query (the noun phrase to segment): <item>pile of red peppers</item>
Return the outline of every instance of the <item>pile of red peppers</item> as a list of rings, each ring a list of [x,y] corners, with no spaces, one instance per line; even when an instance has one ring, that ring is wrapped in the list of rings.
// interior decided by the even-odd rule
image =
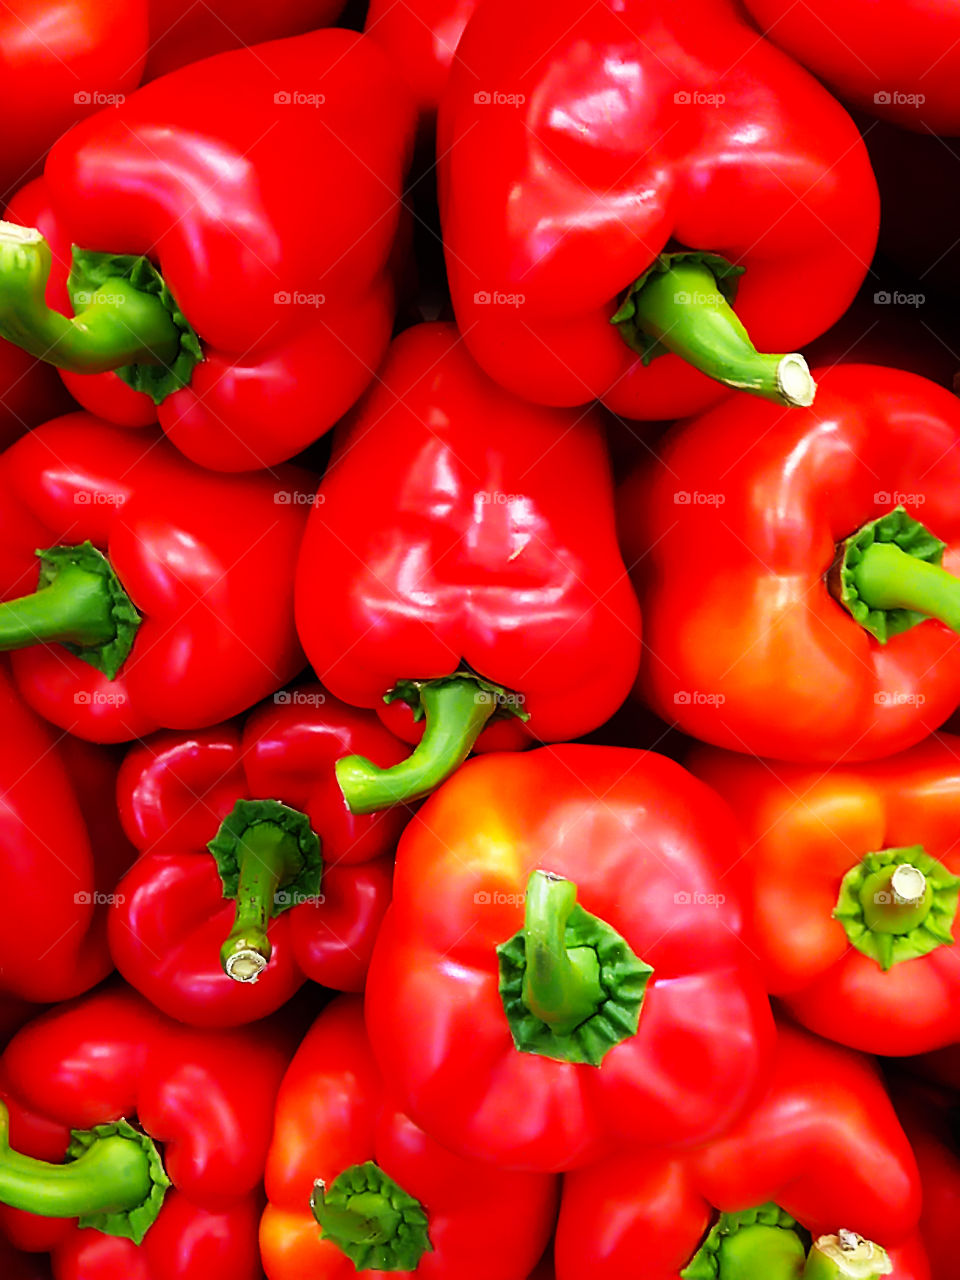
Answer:
[[[0,22],[0,697],[0,1280],[960,1280],[960,328],[951,305],[960,276],[960,3],[747,0],[272,0],[7,0]]]

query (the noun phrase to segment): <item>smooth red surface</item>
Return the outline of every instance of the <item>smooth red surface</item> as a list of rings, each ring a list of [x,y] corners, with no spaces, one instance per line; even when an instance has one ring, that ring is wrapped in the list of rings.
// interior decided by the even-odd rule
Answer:
[[[71,247],[151,256],[204,346],[205,358],[195,369],[189,386],[168,396],[156,410],[145,394],[132,392],[114,373],[66,378],[71,392],[85,407],[121,424],[158,420],[173,444],[199,464],[229,471],[261,468],[289,458],[326,431],[356,401],[383,355],[393,323],[393,291],[389,260],[400,215],[400,187],[412,144],[413,110],[381,49],[353,32],[329,29],[220,55],[163,77],[73,130],[50,152],[43,178],[11,203],[8,218],[43,228],[55,258],[47,295],[49,305],[71,315],[66,289]]]
[[[118,880],[135,856],[117,821],[113,798],[118,763],[111,752],[55,734],[19,699],[5,665],[0,666],[0,794],[0,869],[6,905],[4,927],[0,935],[0,988],[5,996],[4,1020],[12,1029],[23,1017],[16,1004],[8,1005],[5,998],[42,1003],[72,998],[100,981],[112,968],[106,937],[107,904]]]
[[[30,428],[68,410],[71,406],[70,397],[53,367],[35,359],[11,344],[0,340],[0,449],[5,448]]]
[[[213,724],[243,710],[290,679],[304,665],[293,623],[293,570],[314,478],[299,468],[283,467],[264,474],[225,476],[204,471],[181,457],[157,431],[133,434],[78,412],[47,423],[12,446],[0,461],[0,593],[6,600],[30,593],[38,586],[35,549],[92,541],[107,557],[143,619],[130,654],[113,682],[59,645],[33,646],[13,654],[12,665],[19,690],[36,711],[73,734],[96,741],[126,741],[162,727],[193,728]]]
[[[744,0],[745,7],[773,41],[829,85],[842,100],[917,133],[960,134],[960,99],[957,92],[957,79],[960,74],[960,4],[955,0],[899,0],[895,3],[878,3],[874,0],[805,0],[802,5],[784,5],[781,0]]]
[[[720,876],[739,847],[731,813],[711,791],[663,756],[616,748],[565,745],[521,754],[487,755],[469,762],[429,800],[407,829],[398,849],[393,898],[376,945],[367,984],[366,1013],[373,1049],[402,1106],[429,1134],[452,1150],[510,1167],[555,1171],[576,1167],[626,1144],[647,1149],[702,1141],[726,1127],[755,1096],[768,1066],[774,1024],[752,956],[740,940],[740,908],[728,883],[719,902]],[[515,1050],[498,991],[497,947],[522,928],[524,890],[534,869],[552,871],[577,883],[579,904],[611,924],[653,969],[636,1034],[610,1050],[599,1067],[565,1063]]]
[[[281,1086],[266,1174],[268,1206],[261,1223],[261,1249],[268,1280],[349,1280],[387,1275],[428,1280],[515,1280],[527,1274],[547,1244],[554,1222],[558,1180],[541,1174],[506,1172],[492,1165],[466,1160],[444,1150],[398,1109],[376,1067],[364,1030],[362,1002],[356,997],[340,997],[319,1016],[295,1056]],[[425,1208],[433,1251],[424,1253],[415,1272],[359,1270],[334,1244],[323,1240],[308,1203],[316,1178],[330,1184],[345,1168],[372,1160]]]
[[[750,851],[737,870],[744,888],[745,938],[760,960],[768,991],[782,997],[794,1016],[817,1033],[867,1052],[900,1056],[928,1051],[960,1040],[960,969],[954,947],[940,946],[927,955],[894,965],[888,972],[852,946],[841,923],[833,917],[843,876],[872,851],[918,845],[956,875],[960,868],[960,738],[947,735],[929,739],[905,753],[872,764],[833,766],[827,773],[806,766],[759,760],[708,748],[697,748],[684,763],[729,802],[739,819]],[[954,923],[955,939],[960,939],[960,917]]]
[[[280,1007],[306,979],[341,990],[361,990],[377,931],[390,897],[393,849],[409,814],[402,808],[362,817],[349,813],[335,780],[334,765],[338,757],[357,751],[386,767],[402,759],[407,749],[387,732],[370,712],[346,706],[315,685],[304,685],[253,711],[243,726],[233,723],[192,734],[162,733],[133,748],[122,765],[117,790],[122,824],[143,855],[117,888],[123,898],[110,913],[109,934],[113,957],[123,977],[166,1013],[200,1027],[237,1025],[258,1019]],[[238,799],[275,799],[307,814],[322,846],[322,902],[295,906],[274,918],[268,931],[273,950],[268,966],[255,983],[237,983],[223,972],[218,953],[234,922],[235,902],[225,899],[214,859],[206,847]]]
[[[173,1183],[159,1216],[139,1249],[130,1241],[79,1229],[72,1220],[45,1219],[0,1206],[0,1224],[16,1245],[33,1250],[51,1249],[56,1280],[227,1280],[257,1280],[256,1218],[277,1090],[294,1045],[284,1025],[270,1021],[253,1030],[218,1032],[185,1028],[160,1015],[131,991],[117,985],[51,1011],[20,1031],[0,1059],[0,1090],[10,1110],[11,1146],[28,1154],[57,1162],[63,1158],[71,1128],[84,1129],[123,1117],[137,1124],[160,1144],[166,1170]]]
[[[441,212],[453,306],[471,352],[488,373],[510,390],[541,403],[576,405],[598,398],[626,417],[660,420],[700,411],[728,394],[728,389],[668,354],[645,368],[609,322],[624,292],[666,247],[712,250],[745,267],[735,308],[760,351],[789,352],[823,332],[842,314],[867,271],[876,241],[878,218],[876,187],[863,144],[848,115],[813,78],[754,32],[729,0],[672,0],[652,5],[641,0],[605,1],[584,7],[581,0],[534,0],[519,15],[513,0],[483,0],[458,47],[439,118]]]
[[[892,1081],[892,1094],[898,1115],[910,1140],[918,1164],[923,1191],[923,1205],[920,1222],[920,1229],[934,1276],[947,1278],[955,1274],[958,1262],[957,1223],[960,1218],[960,1151],[951,1136],[956,1134],[956,1097],[899,1076]]]
[[[865,1058],[781,1023],[773,1075],[765,1096],[725,1135],[688,1156],[668,1159],[630,1153],[572,1173],[565,1180],[555,1247],[557,1280],[610,1280],[634,1274],[640,1258],[644,1280],[677,1280],[709,1230],[716,1210],[737,1212],[773,1201],[816,1236],[846,1227],[888,1248],[895,1265],[891,1280],[929,1280],[931,1273],[916,1233],[922,1193],[914,1157],[875,1067]]]
[[[944,722],[960,701],[960,651],[955,633],[930,619],[880,645],[829,593],[825,578],[842,540],[899,503],[947,544],[942,567],[960,573],[960,404],[953,394],[912,374],[872,366],[844,365],[818,371],[818,396],[812,408],[784,410],[742,394],[667,433],[657,459],[636,469],[620,491],[621,540],[644,610],[645,644],[638,691],[658,715],[704,741],[749,754],[804,761],[853,761],[884,756],[911,746]]]
[[[375,386],[342,431],[310,515],[298,567],[296,624],[316,675],[338,696],[359,706],[376,707],[398,679],[442,677],[466,662],[479,674],[522,696],[529,725],[492,726],[500,746],[575,737],[603,723],[624,700],[636,669],[641,621],[614,534],[609,470],[600,421],[592,415],[536,408],[505,394],[473,364],[453,325],[433,324],[409,329],[394,342]],[[398,730],[408,718],[402,712],[388,721]]]

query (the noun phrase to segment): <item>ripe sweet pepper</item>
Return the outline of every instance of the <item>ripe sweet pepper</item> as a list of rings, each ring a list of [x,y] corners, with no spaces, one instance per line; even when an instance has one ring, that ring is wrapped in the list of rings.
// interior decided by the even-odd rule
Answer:
[[[453,325],[429,324],[409,329],[395,341],[374,387],[336,441],[334,453],[309,518],[298,567],[296,625],[317,676],[339,697],[360,707],[405,701],[425,727],[422,740],[409,759],[387,772],[354,755],[337,764],[338,777],[349,807],[360,814],[425,795],[461,764],[488,723],[503,716],[507,724],[488,726],[502,747],[573,738],[601,725],[627,696],[638,663],[640,618],[615,537],[609,470],[599,417],[530,406],[503,392],[474,365]]]
[[[4,449],[27,430],[74,407],[55,370],[10,343],[0,340],[0,449]]]
[[[336,999],[317,1019],[298,1050],[281,1084],[266,1171],[267,1208],[261,1222],[261,1249],[268,1280],[344,1280],[400,1274],[424,1280],[524,1280],[549,1241],[556,1211],[557,1179],[545,1174],[508,1172],[487,1163],[463,1159],[444,1150],[398,1109],[372,1057],[364,1026],[361,1000],[347,996]]]
[[[157,419],[177,448],[202,465],[228,471],[256,469],[290,458],[329,428],[361,394],[388,345],[395,310],[389,260],[400,218],[400,188],[412,144],[413,111],[383,52],[355,32],[328,29],[218,55],[170,73],[75,127],[53,146],[41,178],[15,197],[0,232],[0,334],[63,369],[68,387],[81,404],[111,421],[134,426]]]
[[[213,724],[242,711],[296,675],[304,660],[294,630],[292,577],[314,478],[298,468],[284,467],[267,474],[227,476],[206,472],[178,455],[156,430],[135,434],[78,413],[49,422],[16,442],[0,461],[0,649],[17,649],[11,664],[20,692],[36,710],[62,728],[93,741],[118,742],[140,737],[159,727],[192,728]]]
[[[5,1234],[22,1249],[51,1252],[55,1280],[100,1280],[109,1275],[129,1280],[259,1280],[257,1225],[263,1174],[277,1090],[294,1048],[286,1027],[273,1021],[238,1031],[195,1030],[172,1023],[131,992],[119,986],[105,989],[41,1016],[18,1033],[0,1059],[0,1223]]]
[[[888,755],[914,744],[943,723],[960,701],[960,504],[960,406],[952,393],[910,373],[870,366],[838,365],[820,373],[821,389],[815,406],[788,414],[747,396],[737,396],[666,433],[654,462],[641,465],[623,485],[620,506],[622,541],[645,612],[645,645],[638,690],[655,712],[696,738],[737,751],[796,761],[852,761]]]
[[[759,958],[769,993],[779,996],[796,1019],[823,1036],[871,1053],[898,1055],[922,1053],[960,1040],[960,966],[954,945],[960,933],[957,910],[960,887],[960,737],[932,737],[902,754],[863,765],[833,765],[828,770],[761,760],[703,747],[688,756],[686,766],[727,800],[740,820],[750,851],[737,870],[745,895],[744,938]]]
[[[471,761],[431,798],[407,828],[398,850],[393,897],[375,947],[366,990],[366,1020],[378,1063],[402,1106],[430,1136],[458,1153],[516,1168],[558,1172],[596,1159],[616,1146],[661,1147],[702,1141],[728,1126],[763,1084],[773,1037],[772,1016],[752,957],[740,939],[740,911],[730,876],[721,893],[720,874],[740,849],[732,814],[718,797],[672,761],[647,751],[564,744],[527,753],[490,754]]]
[[[917,1229],[922,1194],[914,1157],[875,1067],[868,1060],[785,1024],[779,1027],[774,1072],[765,1097],[724,1136],[690,1154],[666,1159],[631,1152],[569,1175],[565,1181],[555,1247],[557,1280],[612,1280],[635,1275],[647,1280],[864,1280],[929,1280],[930,1273]]]
[[[9,908],[0,940],[0,992],[24,1001],[53,1002],[76,996],[102,980],[113,967],[107,946],[106,915],[118,880],[135,856],[117,821],[114,796],[118,763],[107,750],[52,732],[20,699],[3,663],[0,667],[0,724],[4,725],[0,753],[0,876]],[[15,1027],[19,1016],[15,1006],[2,1021]]]
[[[957,1270],[957,1223],[960,1218],[960,1100],[958,1096],[898,1073],[891,1080],[891,1092],[898,1115],[912,1146],[918,1165],[923,1194],[920,1230],[935,1280],[955,1275]]]
[[[807,73],[754,32],[731,0],[604,0],[584,7],[582,0],[531,0],[518,17],[513,0],[483,0],[461,39],[440,108],[438,140],[441,215],[453,305],[466,343],[482,367],[507,389],[539,403],[579,406],[597,398],[630,419],[667,419],[700,411],[736,386],[784,404],[809,404],[815,386],[796,348],[827,329],[845,310],[870,264],[879,225],[876,187],[862,139],[842,107]]]
[[[314,683],[280,694],[250,714],[243,726],[233,723],[191,734],[163,733],[133,748],[121,767],[117,789],[121,820],[142,856],[121,882],[109,922],[110,947],[119,972],[157,1007],[180,1020],[202,1026],[234,1025],[258,1019],[280,1007],[306,979],[344,990],[362,990],[372,946],[390,895],[393,850],[407,815],[402,808],[377,816],[355,817],[345,807],[335,780],[334,761],[345,752],[361,750],[383,766],[397,762],[405,750],[372,713],[343,705]]]

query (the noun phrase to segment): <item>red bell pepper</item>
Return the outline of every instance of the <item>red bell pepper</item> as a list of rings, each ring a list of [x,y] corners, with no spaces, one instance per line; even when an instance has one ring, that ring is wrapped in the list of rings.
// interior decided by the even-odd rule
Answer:
[[[389,341],[394,309],[389,259],[399,219],[400,187],[412,141],[413,111],[385,56],[371,41],[353,32],[330,29],[219,55],[171,73],[74,128],[51,149],[42,178],[13,200],[0,239],[0,333],[66,371],[65,382],[82,405],[113,421],[136,425],[156,418],[176,446],[201,465],[232,471],[264,467],[291,457],[330,427],[361,394]]]
[[[118,880],[135,855],[118,824],[113,797],[117,768],[111,752],[62,736],[58,738],[22,703],[4,667],[0,667],[0,795],[0,874],[8,907],[0,942],[0,992],[30,1002],[53,1002],[73,997],[98,983],[112,968],[106,938],[106,914]],[[16,1025],[16,1010],[10,1012],[11,1025]]]
[[[636,471],[621,491],[622,538],[644,609],[646,635],[639,689],[656,713],[697,738],[741,752],[800,761],[860,760],[885,756],[916,743],[944,721],[960,701],[960,648],[951,628],[960,628],[960,414],[956,396],[909,373],[851,364],[821,371],[821,391],[814,407],[788,414],[741,395],[667,433],[655,462]]]
[[[191,728],[209,725],[236,714],[289,680],[304,665],[292,619],[294,564],[313,482],[307,472],[286,466],[267,475],[225,476],[203,471],[176,454],[159,432],[131,433],[79,413],[52,421],[15,443],[0,460],[0,630],[0,649],[23,648],[13,656],[13,670],[22,694],[35,709],[62,728],[93,741],[126,741],[162,727]]]
[[[780,0],[744,0],[745,6],[766,35],[833,89],[842,100],[917,133],[960,134],[960,100],[957,93],[957,79],[960,74],[960,12],[954,3],[931,3],[927,0],[884,0],[804,0],[803,5],[787,6]]]
[[[27,1254],[15,1249],[0,1236],[0,1274],[7,1280],[53,1280],[47,1259],[42,1256]]]
[[[263,1175],[277,1090],[293,1048],[286,1028],[275,1022],[233,1032],[199,1031],[169,1021],[128,990],[113,987],[51,1011],[21,1030],[0,1058],[0,1090],[5,1102],[0,1129],[0,1223],[16,1245],[31,1251],[50,1250],[56,1280],[102,1280],[111,1275],[129,1280],[257,1280],[260,1274],[256,1235]]]
[[[866,272],[877,239],[878,201],[867,154],[854,123],[818,83],[752,30],[731,0],[605,0],[585,7],[580,0],[536,0],[518,13],[513,0],[484,0],[463,35],[441,107],[438,140],[441,211],[453,305],[467,345],[485,370],[514,393],[545,404],[579,405],[597,398],[628,418],[667,419],[701,410],[724,396],[726,383],[787,404],[809,404],[815,388],[802,358],[789,352],[822,332],[845,310]]]
[[[916,1054],[960,1040],[960,967],[953,946],[960,934],[957,910],[960,889],[960,737],[931,738],[904,753],[869,765],[832,765],[828,772],[802,765],[785,765],[707,748],[694,750],[687,767],[728,801],[740,820],[750,852],[738,868],[745,894],[744,938],[759,958],[769,992],[781,997],[794,1016],[821,1035],[869,1052],[891,1055]]]
[[[555,1247],[557,1280],[607,1280],[634,1274],[650,1280],[830,1280],[881,1280],[928,1280],[930,1273],[917,1232],[922,1192],[913,1155],[876,1070],[868,1060],[786,1025],[780,1026],[773,1078],[763,1099],[724,1136],[688,1155],[666,1159],[633,1152],[570,1174],[565,1181]]]
[[[112,955],[122,976],[168,1015],[196,1025],[221,1026],[253,1021],[278,1008],[308,979],[341,990],[362,990],[372,946],[390,895],[393,850],[407,815],[402,809],[373,817],[354,817],[344,805],[334,775],[334,761],[345,752],[362,750],[386,766],[402,758],[404,749],[371,713],[347,707],[313,683],[282,694],[252,713],[243,726],[233,723],[193,734],[161,734],[132,749],[121,768],[117,789],[121,819],[142,856],[120,883],[109,929]]]
[[[320,1015],[302,1043],[281,1085],[265,1179],[269,1204],[261,1222],[261,1249],[268,1280],[339,1280],[400,1274],[425,1280],[524,1280],[549,1241],[556,1211],[557,1179],[543,1174],[508,1172],[486,1163],[466,1160],[443,1149],[398,1109],[375,1065],[364,1029],[362,1003],[355,997],[340,997]]]
[[[923,1191],[923,1205],[920,1221],[920,1229],[933,1274],[938,1280],[957,1275],[958,1266],[957,1222],[960,1218],[960,1110],[956,1097],[905,1077],[897,1076],[892,1081],[892,1092],[895,1105],[916,1157]]]
[[[702,1141],[728,1126],[764,1081],[773,1033],[771,1014],[750,954],[741,941],[739,907],[720,875],[740,850],[732,814],[717,797],[674,762],[649,752],[565,744],[524,754],[491,754],[470,762],[433,797],[407,829],[398,849],[393,898],[375,947],[366,992],[367,1023],[375,1054],[401,1105],[424,1130],[453,1151],[517,1168],[557,1171],[583,1164],[618,1146],[659,1147]]]
[[[50,366],[35,359],[11,344],[0,340],[0,449],[4,449],[28,429],[74,407],[61,381]]]
[[[638,663],[640,618],[615,538],[608,466],[598,417],[536,408],[508,396],[475,367],[453,325],[433,324],[409,329],[395,341],[375,386],[341,434],[309,519],[298,568],[296,624],[314,671],[337,696],[362,707],[403,700],[426,725],[421,744],[405,763],[386,772],[355,756],[339,762],[337,774],[350,808],[359,814],[425,795],[461,764],[492,716],[514,721],[497,730],[499,747],[573,738],[601,725],[625,699]]]

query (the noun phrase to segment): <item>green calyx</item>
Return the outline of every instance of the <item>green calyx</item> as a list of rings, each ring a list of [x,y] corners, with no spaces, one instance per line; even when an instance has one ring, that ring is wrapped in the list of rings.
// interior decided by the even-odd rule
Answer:
[[[426,720],[422,740],[406,759],[386,769],[365,758],[356,754],[339,759],[335,767],[337,779],[349,809],[353,814],[367,814],[402,803],[410,803],[431,793],[465,761],[486,724],[495,717],[529,718],[522,706],[522,697],[464,668],[448,676],[425,680],[401,680],[383,696],[386,703],[402,700],[412,708],[415,721]]]
[[[721,1213],[691,1261],[680,1273],[684,1280],[798,1280],[803,1275],[808,1235],[791,1216],[772,1203],[737,1213]]]
[[[928,954],[939,946],[953,944],[952,928],[960,896],[960,879],[918,846],[890,848],[868,854],[844,876],[833,915],[842,925],[852,945],[887,971],[896,964]]]
[[[177,345],[162,364],[141,360],[116,368],[117,375],[135,390],[146,393],[158,405],[169,395],[189,385],[195,366],[204,359],[199,337],[187,320],[156,267],[145,256],[113,254],[83,250],[73,246],[72,265],[67,287],[75,312],[81,315],[88,299],[108,294],[116,280],[127,281],[140,297],[155,299],[169,318]]]
[[[779,404],[805,406],[813,402],[816,388],[804,358],[797,353],[771,355],[759,353],[733,309],[739,278],[745,270],[717,254],[695,250],[660,254],[651,266],[630,286],[620,307],[611,318],[627,345],[640,356],[644,365],[671,351],[708,376],[731,387],[755,394]]]
[[[882,1277],[893,1273],[893,1264],[885,1250],[880,1246],[848,1230],[841,1229],[836,1235],[826,1235],[818,1238],[811,1248],[801,1280],[878,1280]]]
[[[899,505],[885,515],[867,523],[840,544],[837,558],[828,575],[829,589],[855,620],[881,643],[929,619],[936,618],[955,631],[960,631],[960,581],[940,566],[946,545],[906,512],[905,507]]]
[[[311,1198],[311,1208],[321,1229],[321,1237],[333,1243],[352,1261],[357,1271],[411,1272],[416,1270],[424,1253],[433,1251],[428,1232],[428,1217],[422,1205],[372,1161],[350,1167],[340,1174],[328,1188],[321,1180],[316,1183]]]
[[[255,982],[266,967],[273,949],[268,936],[269,920],[294,906],[319,901],[323,866],[319,839],[306,815],[275,800],[240,800],[223,822],[208,848],[216,861],[225,897],[236,901],[235,923],[221,949],[221,962],[228,976],[239,982]]]
[[[562,1061],[599,1066],[612,1048],[636,1033],[646,989],[653,969],[636,956],[623,938],[608,924],[576,904],[576,885],[547,871],[533,871],[526,888],[524,928],[498,947],[499,991],[515,1047],[519,1050]]]
[[[17,649],[39,643],[59,642],[72,653],[111,679],[115,678],[131,649],[141,618],[106,557],[88,541],[72,547],[62,546],[36,551],[40,562],[38,589],[30,595],[0,604],[0,650]]]
[[[139,1245],[159,1214],[169,1182],[154,1141],[123,1120],[72,1133],[64,1164],[53,1164],[20,1154],[9,1147],[8,1112],[0,1103],[0,1202],[39,1216],[76,1218],[79,1226],[96,1229],[104,1234],[126,1238]]]

